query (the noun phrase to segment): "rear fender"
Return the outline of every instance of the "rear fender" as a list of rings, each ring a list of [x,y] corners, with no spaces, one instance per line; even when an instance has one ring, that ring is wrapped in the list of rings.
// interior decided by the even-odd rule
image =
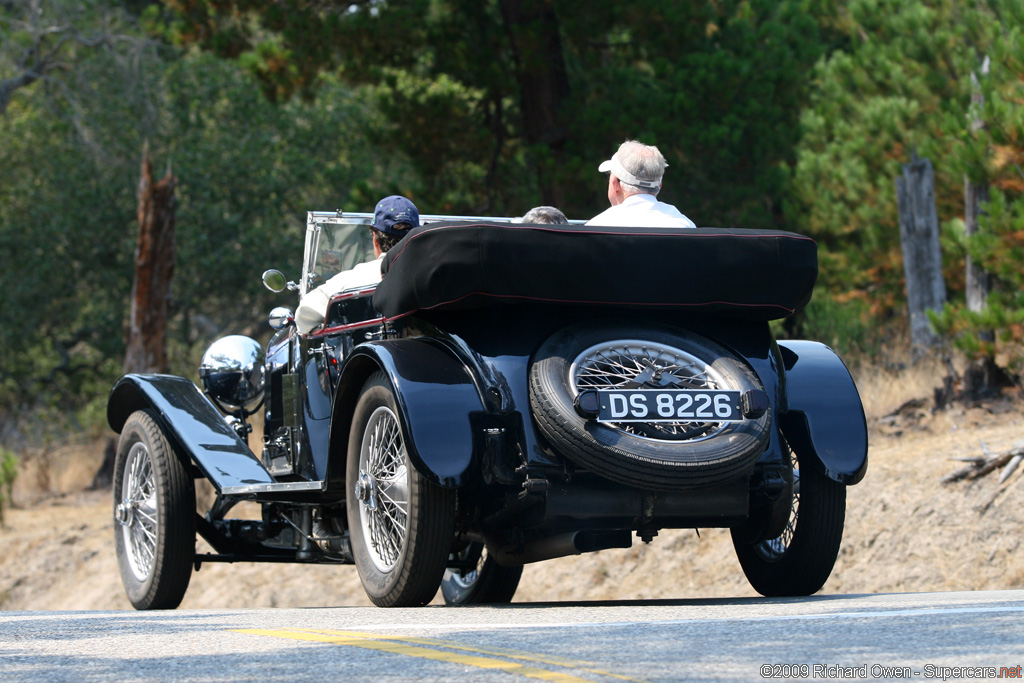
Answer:
[[[783,434],[803,463],[809,463],[833,480],[848,485],[859,483],[866,471],[868,442],[866,420],[861,400],[852,377],[842,360],[827,346],[811,341],[788,340],[778,342],[785,371],[785,392],[788,410],[779,416]]]
[[[241,440],[216,407],[191,381],[178,376],[129,374],[122,377],[113,387],[108,400],[107,413],[108,423],[114,431],[120,433],[129,416],[137,410],[150,409],[164,432],[183,454],[191,458],[219,493],[225,488],[274,483],[273,479],[247,445]]]
[[[483,400],[468,367],[447,348],[428,339],[409,338],[368,342],[357,346],[347,360],[339,381],[331,427],[329,476],[331,488],[343,484],[350,428],[355,407],[362,388],[369,376],[380,370],[386,374],[394,394],[410,460],[422,475],[443,487],[457,487],[464,484],[474,459],[474,440],[469,415],[484,410]]]

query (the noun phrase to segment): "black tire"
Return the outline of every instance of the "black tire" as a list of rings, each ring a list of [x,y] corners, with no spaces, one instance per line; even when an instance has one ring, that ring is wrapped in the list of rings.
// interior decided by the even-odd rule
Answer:
[[[742,476],[751,469],[767,443],[771,421],[771,412],[738,423],[606,424],[581,417],[574,409],[574,399],[580,390],[592,388],[638,387],[654,380],[646,376],[652,366],[660,380],[666,373],[675,386],[683,388],[708,388],[744,391],[764,389],[751,369],[720,346],[699,335],[680,329],[635,325],[588,324],[567,328],[553,335],[539,349],[530,368],[530,400],[537,426],[554,448],[578,464],[615,481],[639,488],[663,490],[709,486]]]
[[[767,597],[798,596],[810,595],[820,590],[830,576],[840,549],[845,519],[846,486],[809,467],[801,468],[797,458],[794,465],[793,502],[787,527],[778,537],[753,543],[744,542],[736,532],[732,533],[733,544],[740,564],[751,586],[759,593]]]
[[[454,533],[455,492],[430,482],[409,461],[394,395],[384,373],[375,373],[365,384],[355,409],[349,439],[346,475],[347,489],[346,503],[352,550],[362,585],[371,601],[381,607],[424,606],[434,598],[444,573]]]
[[[523,566],[504,567],[487,554],[483,544],[474,542],[469,544],[466,549],[457,554],[458,559],[464,561],[475,561],[475,569],[469,571],[454,569],[447,569],[441,583],[441,589],[446,604],[450,606],[458,606],[488,604],[505,604],[510,603],[516,591],[523,572]]]
[[[194,479],[149,411],[141,410],[130,415],[122,430],[117,450],[113,482],[116,554],[122,580],[127,596],[134,607],[140,610],[173,609],[179,605],[186,591],[191,577],[196,538],[195,522],[196,508]]]

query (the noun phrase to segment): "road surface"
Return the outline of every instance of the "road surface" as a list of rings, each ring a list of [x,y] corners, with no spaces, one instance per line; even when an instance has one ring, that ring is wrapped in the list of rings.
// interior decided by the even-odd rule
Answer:
[[[832,596],[791,599],[727,599],[525,604],[498,607],[394,609],[352,608],[209,610],[158,612],[0,612],[0,680],[9,683],[107,681],[172,682],[191,681],[395,681],[552,682],[827,680],[992,680],[1020,674],[1024,658],[1024,591],[1000,591]]]

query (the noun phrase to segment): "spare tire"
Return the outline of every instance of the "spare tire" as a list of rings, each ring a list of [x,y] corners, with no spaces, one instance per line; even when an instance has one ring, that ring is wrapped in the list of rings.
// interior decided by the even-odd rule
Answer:
[[[545,341],[533,358],[529,373],[531,406],[538,428],[555,450],[582,467],[609,479],[642,489],[671,490],[711,486],[747,474],[764,450],[771,425],[771,409],[755,419],[731,422],[607,423],[580,416],[573,407],[577,395],[585,389],[638,388],[673,388],[747,391],[764,389],[750,367],[711,340],[686,330],[652,325],[588,323],[563,329]]]

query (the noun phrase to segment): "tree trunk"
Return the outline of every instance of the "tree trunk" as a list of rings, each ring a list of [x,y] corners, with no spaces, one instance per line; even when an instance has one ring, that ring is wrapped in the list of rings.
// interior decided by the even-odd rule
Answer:
[[[125,373],[164,373],[168,371],[166,348],[167,321],[170,304],[170,290],[176,256],[175,225],[175,190],[176,180],[169,170],[162,180],[153,183],[152,169],[147,146],[144,150],[137,195],[138,237],[135,256],[135,270],[131,295],[129,319],[126,331]],[[110,487],[114,471],[116,448],[111,438],[106,445],[103,462],[94,476],[92,488]]]
[[[116,443],[114,438],[108,438],[104,451],[104,457],[100,467],[95,474],[92,482],[89,488],[93,490],[109,488],[111,486],[115,463],[116,453]]]
[[[564,203],[564,195],[558,178],[564,147],[568,136],[561,112],[562,104],[569,98],[570,88],[560,37],[558,20],[551,0],[500,0],[500,8],[513,53],[516,76],[520,92],[520,102],[527,142],[536,149],[545,151],[538,160],[539,182],[544,204],[558,207]]]
[[[975,401],[991,395],[1008,382],[1007,377],[994,360],[994,332],[990,330],[980,330],[977,336],[987,349],[984,355],[980,358],[970,360],[964,371],[962,391],[964,400]],[[980,264],[974,262],[969,253],[966,259],[966,280],[965,284],[967,309],[972,312],[981,312],[985,308],[990,286],[990,276]],[[965,183],[965,233],[968,239],[979,231],[978,218],[983,212],[989,197],[989,189],[987,185],[977,184],[966,178]]]
[[[990,330],[980,330],[977,337],[986,346],[986,353],[980,358],[971,360],[964,372],[962,393],[965,400],[976,400],[993,394],[1006,380],[1006,375],[996,364],[994,356],[994,332]],[[990,275],[968,253],[966,260],[965,289],[967,310],[973,312],[980,312],[984,310],[990,287]],[[989,198],[989,188],[986,181],[976,182],[965,175],[965,234],[969,242],[972,236],[979,232],[979,217],[984,211]],[[970,131],[974,133],[984,128],[986,124],[979,113],[983,111],[984,99],[977,74],[972,73],[972,97]],[[988,76],[990,60],[987,56],[982,59],[980,70],[981,78]]]
[[[966,259],[966,302],[968,310],[974,312],[979,312],[984,309],[990,286],[989,275],[979,264],[975,263],[969,253]],[[973,183],[969,178],[965,178],[965,233],[968,239],[979,231],[978,217],[984,212],[984,207],[989,198],[989,189],[987,185]],[[983,338],[992,339],[992,332],[986,332]]]
[[[939,240],[939,230],[934,189],[934,171],[929,159],[920,159],[914,154],[910,163],[902,166],[902,175],[896,180],[900,222],[900,230],[910,321],[912,355],[916,359],[940,341],[931,329],[926,310],[940,310],[945,303],[946,294],[942,272],[942,259]]]
[[[167,321],[170,304],[170,291],[176,256],[175,227],[175,188],[176,180],[169,170],[162,180],[153,183],[152,168],[147,149],[144,153],[138,190],[138,238],[135,256],[135,272],[132,289],[126,341],[125,373],[167,373],[166,337]]]

